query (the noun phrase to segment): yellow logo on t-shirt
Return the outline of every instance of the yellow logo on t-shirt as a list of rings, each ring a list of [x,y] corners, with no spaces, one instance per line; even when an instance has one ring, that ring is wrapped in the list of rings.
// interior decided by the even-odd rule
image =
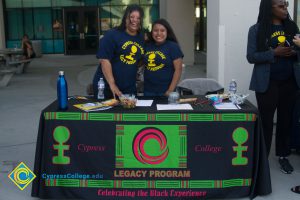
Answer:
[[[150,67],[154,67],[157,65],[153,62],[155,62],[155,57],[156,57],[155,53],[151,53],[148,58],[148,66]]]
[[[163,68],[166,65],[163,63],[157,63],[159,59],[160,56],[161,60],[165,60],[166,58],[166,56],[160,51],[151,51],[146,53],[147,63],[146,68],[147,66],[147,70],[152,71],[156,71]]]
[[[278,31],[274,32],[271,36],[272,39],[276,37],[277,37],[278,43],[278,45],[284,44],[286,40],[285,33],[284,31]]]
[[[123,63],[128,64],[135,64],[136,62],[136,56],[138,52],[139,49],[141,53],[142,56],[144,54],[144,50],[142,46],[136,42],[131,41],[127,41],[122,45],[122,49],[125,50],[129,48],[130,52],[126,55],[122,54],[121,56],[120,54],[120,59]]]
[[[284,36],[279,36],[278,39],[279,44],[283,44],[286,40],[286,37]]]
[[[137,51],[137,47],[133,45],[132,44],[130,55],[125,56],[126,59],[129,60],[133,61],[134,60],[133,56],[135,56]]]

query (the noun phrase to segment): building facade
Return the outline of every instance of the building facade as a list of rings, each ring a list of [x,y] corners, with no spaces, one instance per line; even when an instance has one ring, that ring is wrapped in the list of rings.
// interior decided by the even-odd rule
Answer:
[[[184,62],[188,65],[194,64],[194,54],[196,49],[207,52],[207,77],[216,79],[222,85],[226,88],[232,78],[236,79],[238,84],[238,92],[246,94],[250,92],[250,101],[255,102],[254,96],[252,92],[248,90],[253,66],[247,62],[246,57],[247,36],[249,27],[256,22],[259,9],[260,0],[249,0],[245,1],[237,0],[155,0],[66,0],[62,1],[56,0],[0,0],[0,16],[5,16],[0,18],[0,47],[13,47],[16,43],[20,42],[20,36],[26,32],[35,39],[42,40],[43,53],[57,53],[72,54],[72,50],[78,50],[83,44],[79,42],[73,42],[77,39],[87,41],[88,47],[97,47],[98,37],[110,28],[119,23],[121,14],[127,4],[134,3],[140,4],[144,9],[146,14],[144,27],[148,28],[155,19],[160,18],[164,18],[168,20],[172,26],[177,36],[182,49],[184,53]],[[300,26],[300,0],[294,0],[289,2],[288,9],[291,15],[297,22]],[[76,26],[71,22],[81,19],[82,26]],[[46,12],[48,17],[40,17]],[[91,26],[89,19],[93,23],[96,27]],[[74,29],[77,35],[73,35]],[[82,31],[77,34],[77,30]],[[74,52],[80,54],[83,52]],[[85,49],[85,53],[89,51]]]
[[[46,54],[48,53],[72,55],[73,54],[94,54],[98,47],[99,38],[108,30],[120,23],[122,16],[127,5],[135,3],[140,5],[144,10],[145,14],[144,21],[144,30],[150,30],[152,22],[161,17],[166,18],[172,25],[179,39],[182,48],[185,53],[185,62],[191,64],[194,62],[194,34],[195,12],[185,12],[185,10],[194,10],[196,0],[179,1],[181,0],[78,0],[42,0],[0,0],[0,15],[3,16],[0,21],[1,29],[0,35],[1,39],[0,46],[10,48],[20,46],[22,36],[26,33],[31,40],[37,40],[41,42],[42,53]]]
[[[66,0],[62,1],[56,0],[2,0],[2,8],[6,47],[11,47],[20,46],[21,37],[26,33],[31,40],[37,40],[41,41],[43,53],[81,54],[94,54],[98,46],[98,39],[108,30],[120,24],[123,13],[127,5],[135,3],[140,5],[145,10],[144,25],[145,30],[150,30],[152,22],[162,16],[166,18],[170,15],[171,22],[173,18],[172,10],[168,10],[172,7],[177,10],[180,9],[180,13],[184,14],[181,9],[183,5],[187,10],[194,10],[193,0],[186,1],[189,3],[183,4],[179,0],[175,5],[174,2],[154,0]],[[192,12],[190,16],[192,22],[195,16]],[[181,30],[182,25],[178,25],[178,30]],[[160,15],[160,8],[163,8],[162,13]],[[176,13],[177,18],[181,16]],[[173,4],[178,8],[174,8]],[[179,22],[174,22],[175,25]]]

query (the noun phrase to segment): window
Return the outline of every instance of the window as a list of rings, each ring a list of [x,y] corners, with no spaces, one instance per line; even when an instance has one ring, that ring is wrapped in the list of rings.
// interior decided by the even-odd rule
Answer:
[[[207,1],[205,0],[195,0],[195,14],[196,18],[195,31],[195,50],[198,51],[205,51],[206,53],[207,47],[207,17],[206,13],[207,9]]]
[[[64,53],[64,31],[63,7],[80,7],[89,6],[98,7],[99,13],[99,18],[97,23],[96,21],[97,26],[92,26],[99,28],[99,34],[102,35],[108,30],[120,24],[122,19],[122,17],[127,5],[132,4],[139,4],[144,10],[145,14],[143,28],[150,30],[151,28],[152,22],[159,18],[159,0],[79,0],[3,0],[4,8],[6,39],[7,47],[14,47],[15,44],[19,44],[25,32],[31,40],[41,40],[43,53]]]

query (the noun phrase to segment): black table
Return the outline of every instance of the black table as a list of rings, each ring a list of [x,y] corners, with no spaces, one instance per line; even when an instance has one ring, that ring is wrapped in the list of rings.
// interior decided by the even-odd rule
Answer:
[[[32,196],[43,198],[123,199],[130,199],[134,197],[138,199],[165,199],[169,198],[182,199],[249,197],[253,198],[258,195],[265,195],[271,193],[271,185],[268,161],[266,155],[259,117],[256,108],[247,101],[240,110],[219,111],[209,104],[193,105],[194,110],[174,111],[156,111],[156,103],[167,103],[166,99],[155,99],[151,107],[138,107],[134,109],[127,109],[117,106],[109,110],[86,113],[72,106],[75,104],[89,102],[84,100],[70,100],[68,111],[57,111],[57,102],[54,102],[42,111],[37,142],[34,172],[37,176],[33,183]]]

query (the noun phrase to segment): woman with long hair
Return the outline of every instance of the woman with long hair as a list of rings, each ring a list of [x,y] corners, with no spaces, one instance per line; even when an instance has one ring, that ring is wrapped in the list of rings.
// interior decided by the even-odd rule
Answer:
[[[250,84],[250,89],[255,91],[258,107],[260,114],[267,152],[269,156],[272,141],[273,129],[273,123],[275,110],[277,110],[276,137],[275,146],[276,154],[279,158],[280,167],[282,172],[289,174],[293,172],[293,168],[287,157],[290,155],[289,143],[291,131],[292,112],[296,94],[297,86],[300,87],[300,75],[299,66],[296,65],[297,61],[297,57],[292,39],[298,32],[298,27],[291,19],[287,10],[288,2],[284,0],[261,0],[259,11],[258,19],[256,24],[250,27],[248,35],[247,58],[249,63],[254,64],[254,67]]]
[[[172,28],[168,22],[164,19],[158,19],[153,23],[152,27],[151,34],[149,34],[149,40],[145,47],[145,52],[144,61],[145,65],[144,76],[144,96],[167,96],[174,91],[180,79],[182,71],[182,62],[183,54],[179,45],[176,37]]]
[[[136,94],[136,76],[139,62],[144,54],[144,44],[143,35],[141,32],[143,21],[144,12],[140,6],[134,4],[127,7],[123,16],[121,24],[117,27],[110,30],[100,39],[99,48],[97,53],[97,57],[99,60],[99,66],[94,76],[93,85],[94,96],[96,97],[98,89],[97,84],[100,77],[103,77],[106,85],[104,92],[106,98],[110,98],[115,95],[120,96],[124,93],[131,94]]]

